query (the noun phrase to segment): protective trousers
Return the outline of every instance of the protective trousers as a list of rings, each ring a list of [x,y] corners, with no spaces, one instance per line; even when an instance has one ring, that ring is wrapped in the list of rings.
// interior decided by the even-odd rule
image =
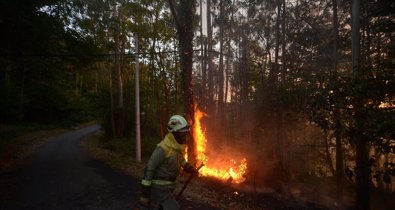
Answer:
[[[173,194],[174,188],[171,188],[168,186],[153,185],[151,189],[151,198],[152,202],[157,204],[164,210],[179,210],[180,208],[180,206],[175,198]]]

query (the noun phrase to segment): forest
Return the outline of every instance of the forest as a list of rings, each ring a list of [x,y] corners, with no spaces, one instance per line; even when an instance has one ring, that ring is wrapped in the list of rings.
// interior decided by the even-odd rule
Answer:
[[[245,164],[242,183],[253,186],[255,192],[267,187],[287,196],[294,196],[294,190],[324,182],[332,188],[330,208],[346,206],[357,209],[372,209],[373,197],[389,196],[394,201],[395,183],[395,2],[391,0],[190,0],[38,0],[34,1],[2,0],[0,4],[0,126],[32,123],[41,124],[68,124],[95,120],[99,123],[110,141],[134,141],[141,134],[141,142],[162,139],[166,133],[167,120],[174,114],[182,114],[193,125],[200,125],[206,139],[204,155],[210,160],[216,159],[217,165],[224,164],[223,159],[235,158],[234,164]],[[201,158],[194,148],[199,143],[195,140],[188,143],[188,158],[198,166]],[[226,177],[230,183],[235,176]]]

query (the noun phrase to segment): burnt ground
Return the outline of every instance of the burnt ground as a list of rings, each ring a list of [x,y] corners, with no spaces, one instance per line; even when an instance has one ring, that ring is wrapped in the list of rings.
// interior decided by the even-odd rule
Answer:
[[[255,193],[249,188],[242,187],[224,182],[218,182],[217,180],[213,179],[199,177],[199,179],[195,180],[189,190],[185,193],[187,197],[192,197],[196,200],[201,200],[223,209],[244,210],[318,210],[328,210],[329,208],[324,206],[317,202],[304,200],[287,196],[280,192],[276,192],[268,189],[267,192],[260,192]]]
[[[80,209],[94,210],[107,209],[131,209],[139,195],[139,182],[134,178],[121,173],[98,161],[83,152],[78,142],[83,138],[97,131],[101,127],[94,125],[82,129],[66,133],[59,136],[55,137],[40,147],[31,155],[23,166],[16,170],[5,172],[0,172],[0,186],[3,186],[0,190],[0,210],[29,209],[45,210]],[[217,209],[209,205],[202,203],[189,201],[184,198],[180,203],[183,209]]]

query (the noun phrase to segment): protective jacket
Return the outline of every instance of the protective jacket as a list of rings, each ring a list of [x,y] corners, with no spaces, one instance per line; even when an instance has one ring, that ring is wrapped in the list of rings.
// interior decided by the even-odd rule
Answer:
[[[157,146],[153,152],[146,166],[143,179],[141,183],[143,196],[139,200],[149,198],[154,203],[158,204],[163,210],[179,210],[180,206],[172,193],[175,187],[176,179],[180,172],[180,168],[187,164],[183,157],[184,145],[178,143],[172,133],[168,133],[162,141]]]
[[[163,140],[159,143],[154,151],[151,156],[146,166],[143,178],[141,184],[147,186],[156,185],[162,186],[166,186],[170,188],[174,188],[176,179],[180,173],[180,169],[186,162],[183,156],[185,146],[177,142],[174,137],[172,133],[168,133]]]

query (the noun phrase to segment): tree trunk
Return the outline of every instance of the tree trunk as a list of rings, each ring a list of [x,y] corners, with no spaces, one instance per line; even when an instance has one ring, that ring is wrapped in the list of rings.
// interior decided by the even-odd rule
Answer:
[[[113,92],[112,75],[112,71],[110,68],[109,73],[109,83],[110,101],[110,118],[111,122],[112,134],[113,138],[115,138],[117,137],[116,132],[115,120],[114,113],[114,101]]]
[[[120,109],[124,107],[123,92],[123,82],[122,78],[121,61],[121,53],[119,48],[121,47],[120,44],[119,40],[116,44],[117,46],[116,45],[117,50],[116,55],[116,68],[118,84],[118,108],[120,108]]]
[[[76,72],[75,77],[75,91],[74,89],[75,96],[79,96],[78,84],[79,82],[78,83],[79,79],[79,75],[78,72]]]
[[[283,0],[282,3],[282,39],[282,60],[281,58],[282,63],[281,74],[282,82],[285,83],[286,67],[286,62],[285,57],[286,59],[286,53],[285,49],[286,43],[285,39],[286,39],[285,35],[286,35],[286,23],[285,19],[286,17],[286,13],[285,0]]]
[[[371,25],[367,24],[367,48],[366,46],[367,50],[367,63],[369,67],[372,67],[372,59],[371,54],[372,56],[371,47],[369,46],[372,46],[372,39],[370,26]]]
[[[219,28],[220,26],[219,37],[220,46],[219,65],[219,69],[218,76],[219,74],[218,81],[219,85],[218,92],[218,116],[220,124],[223,125],[224,119],[224,63],[223,48],[224,18],[224,5],[223,0],[220,0],[220,23]]]
[[[199,6],[200,10],[200,41],[201,53],[200,51],[201,58],[200,63],[201,61],[202,82],[202,83],[201,102],[204,108],[205,105],[205,98],[207,94],[206,85],[206,74],[205,55],[204,47],[205,45],[203,31],[203,0],[200,0]]]
[[[329,134],[328,136],[328,131],[325,130],[325,157],[326,157],[325,159],[328,166],[332,174],[333,175],[337,174],[336,173],[335,169],[333,165],[332,159],[330,153],[330,146],[329,141],[330,143],[331,138],[328,138]]]
[[[241,51],[240,72],[240,100],[240,108],[239,106],[240,112],[240,121],[243,122],[247,118],[246,114],[248,109],[248,92],[249,94],[248,85],[248,64],[248,42],[246,38],[241,38]]]
[[[360,19],[359,21],[360,15],[360,0],[353,0],[352,11],[352,66],[354,73],[358,73],[359,72],[360,60]]]
[[[121,52],[122,48],[121,31],[120,32],[121,28],[120,26],[121,22],[119,11],[114,7],[113,15],[116,20],[117,23],[116,28],[114,31],[114,38],[115,44],[114,42],[115,56],[114,65],[115,69],[115,73],[117,84],[117,92],[116,90],[117,96],[117,101],[116,108],[114,110],[114,121],[116,130],[115,131],[115,136],[120,137],[122,137],[124,132],[123,133],[124,121],[124,115],[123,88],[122,71],[121,66]]]
[[[172,1],[173,0],[169,0],[170,8],[176,23],[179,40],[180,56],[181,60],[182,78],[183,95],[184,103],[184,110],[186,114],[187,119],[192,125],[194,120],[194,99],[192,83],[192,77],[193,55],[193,38],[194,34],[193,27],[193,21],[195,13],[195,0],[186,0],[180,1],[179,5],[177,8],[178,13],[176,13],[174,5]],[[188,154],[189,161],[195,164],[195,153],[193,150],[189,149]],[[189,141],[187,148],[195,148],[194,141]]]
[[[208,97],[207,98],[208,93],[207,86],[207,69],[208,53],[207,38],[204,38],[204,60],[203,64],[202,81],[203,90],[202,101],[202,108],[203,108],[205,112],[207,107],[207,103]]]
[[[231,58],[228,56],[226,59],[225,76],[225,88],[224,92],[225,92],[224,98],[225,104],[224,111],[224,115],[223,117],[225,120],[226,122],[226,115],[225,113],[227,113],[227,102],[229,90],[229,78],[230,64]],[[228,41],[227,44],[227,54],[230,54],[231,52],[230,41]],[[224,125],[228,125],[229,124],[224,122]]]
[[[208,57],[207,59],[208,65],[208,108],[211,109],[213,104],[213,94],[214,90],[213,85],[214,72],[213,63],[213,58],[212,53],[213,55],[212,42],[212,33],[211,14],[211,0],[207,0],[207,13],[206,11],[207,19],[207,26],[206,24],[207,30],[207,37],[208,53],[207,51]]]
[[[276,28],[275,37],[276,35],[275,46],[275,56],[274,71],[273,71],[271,76],[272,76],[271,80],[273,87],[277,82],[278,75],[279,71],[279,55],[280,37],[280,25],[281,17],[280,19],[281,13],[281,0],[277,0],[277,13]]]
[[[368,147],[366,137],[364,137],[361,130],[360,131],[363,118],[361,118],[364,114],[360,107],[363,105],[361,100],[357,98],[354,108],[355,110],[355,126],[353,134],[354,142],[356,142],[356,185],[357,183],[356,195],[357,209],[366,210],[370,210],[370,189],[369,182],[370,178],[368,160]],[[361,74],[360,63],[360,0],[353,0],[352,11],[352,62],[353,72],[356,77],[360,77]]]
[[[193,42],[192,44],[194,34],[193,29],[193,23],[195,2],[191,0],[189,1],[181,1],[180,6],[179,14],[181,15],[179,20],[183,21],[181,26],[178,27],[179,39],[180,41],[181,65],[183,80],[184,102],[185,111],[190,121],[192,121],[194,114],[194,98],[192,86],[192,76],[193,54]]]
[[[268,64],[269,64],[268,69],[269,67],[269,84],[268,84],[271,89],[274,85],[274,74],[275,74],[272,63],[272,56],[270,52],[271,52],[271,42],[269,41],[271,38],[271,34],[269,29],[267,30],[265,30],[265,32],[264,37],[265,35],[267,42],[266,40],[266,47],[265,52],[266,50],[267,56],[268,58],[266,59]],[[267,24],[266,27],[269,28],[271,24],[271,22],[269,18],[266,23]]]
[[[369,210],[370,208],[370,170],[368,158],[369,153],[368,150],[368,145],[365,139],[362,138],[356,139],[356,180],[357,188],[356,193],[357,209],[364,210]]]
[[[335,110],[335,117],[336,123],[335,121],[335,126],[336,156],[336,186],[337,194],[336,192],[337,200],[338,204],[339,202],[339,208],[342,208],[343,201],[342,196],[343,198],[343,173],[344,169],[343,158],[343,152],[341,135],[339,118],[339,114],[337,110]]]
[[[338,209],[342,209],[343,201],[342,196],[343,198],[343,173],[344,169],[343,160],[343,150],[342,146],[341,137],[340,113],[339,109],[335,106],[334,111],[335,131],[336,151],[336,199],[338,203]],[[331,75],[331,79],[337,79],[333,77],[337,75],[338,54],[339,28],[338,24],[337,5],[337,0],[332,0],[333,12],[333,31],[334,35],[333,48],[333,69]]]

